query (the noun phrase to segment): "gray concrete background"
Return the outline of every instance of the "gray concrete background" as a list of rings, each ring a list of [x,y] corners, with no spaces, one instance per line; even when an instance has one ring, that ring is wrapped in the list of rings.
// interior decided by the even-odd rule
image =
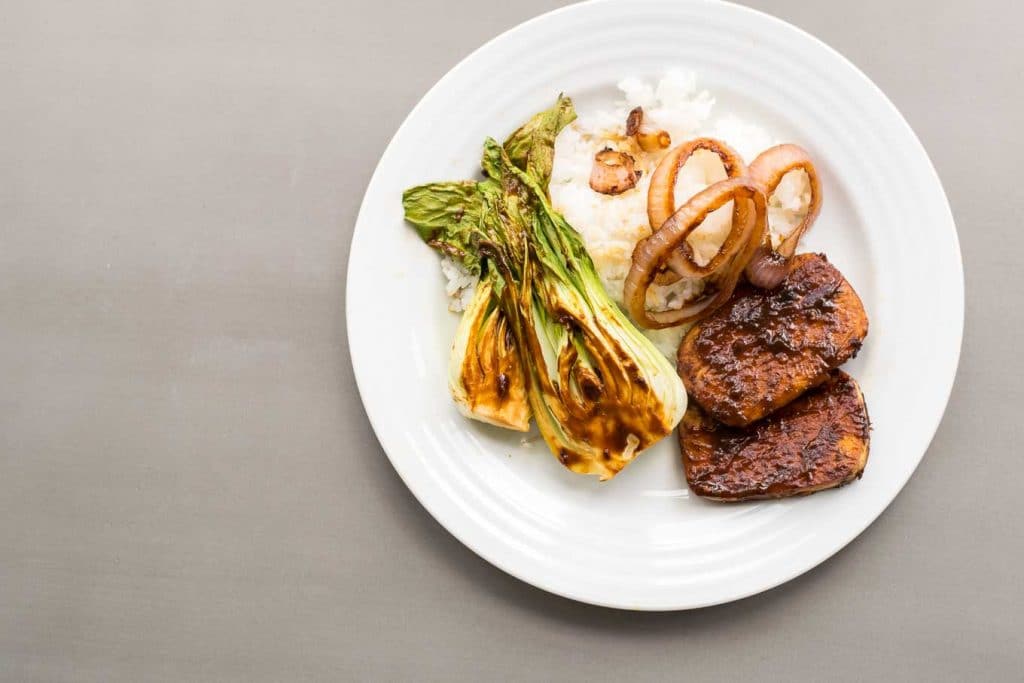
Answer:
[[[378,156],[409,109],[446,70],[486,39],[561,2],[250,2],[3,2],[0,8],[0,678],[6,680],[665,680],[748,677],[807,680],[1021,680],[1024,658],[1022,411],[1020,221],[1024,54],[1019,3],[864,0],[839,3],[763,0],[748,3],[806,28],[845,54],[885,90],[917,130],[942,176],[959,226],[967,274],[967,323],[961,367],[948,412],[919,471],[886,513],[856,541],[822,566],[785,586],[739,603],[690,613],[633,614],[588,607],[543,593],[488,566],[439,527],[407,492],[378,446],[355,393],[344,325],[344,271],[356,210]]]

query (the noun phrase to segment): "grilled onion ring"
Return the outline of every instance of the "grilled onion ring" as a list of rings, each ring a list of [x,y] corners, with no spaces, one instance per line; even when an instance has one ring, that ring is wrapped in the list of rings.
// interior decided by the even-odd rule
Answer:
[[[669,327],[698,319],[714,310],[730,297],[746,264],[763,240],[767,227],[766,198],[759,185],[749,177],[742,176],[717,182],[692,197],[653,234],[637,243],[632,255],[632,264],[624,285],[624,299],[628,312],[640,326],[653,329]],[[680,310],[651,312],[646,309],[646,294],[661,268],[677,252],[684,255],[684,276],[708,277],[708,286],[711,290],[695,301],[686,303]],[[719,250],[705,267],[696,266],[686,254],[692,254],[686,240],[710,213],[731,200],[735,201],[735,212],[732,228]]]
[[[702,149],[709,151],[719,156],[728,178],[738,177],[746,174],[746,166],[740,155],[725,143],[713,138],[696,138],[673,149],[663,158],[652,175],[648,191],[648,217],[652,231],[657,231],[676,211],[675,185],[680,170],[695,152]],[[670,284],[679,280],[683,275],[675,266],[679,259],[670,259],[665,263],[670,269],[662,269],[655,280],[660,284]],[[737,220],[737,214],[734,206],[733,221]]]
[[[750,176],[759,186],[767,198],[771,196],[787,173],[796,170],[803,170],[807,175],[811,191],[811,197],[806,216],[783,240],[777,248],[773,249],[767,231],[763,242],[746,268],[746,274],[749,281],[756,286],[768,289],[778,286],[788,271],[789,261],[793,255],[802,236],[812,225],[820,212],[822,201],[822,188],[817,172],[807,152],[795,144],[783,144],[771,148],[761,153],[750,165],[748,171]]]
[[[652,231],[656,231],[676,212],[675,187],[679,171],[697,150],[707,150],[717,155],[722,161],[727,177],[731,178],[746,175],[746,166],[739,154],[723,142],[712,138],[697,138],[672,149],[661,161],[651,177],[648,193],[648,217]]]

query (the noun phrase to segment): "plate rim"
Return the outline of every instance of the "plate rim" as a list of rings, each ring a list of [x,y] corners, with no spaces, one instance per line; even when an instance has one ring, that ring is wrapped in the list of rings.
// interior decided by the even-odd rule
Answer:
[[[580,11],[596,5],[628,4],[629,0],[588,0],[550,10],[519,23],[492,37],[461,58],[421,96],[392,135],[380,156],[368,182],[356,216],[346,266],[345,320],[349,353],[360,401],[380,446],[403,483],[417,501],[444,529],[475,554],[502,571],[525,583],[568,599],[602,607],[632,611],[679,611],[713,606],[741,600],[778,587],[823,564],[858,537],[883,514],[902,491],[930,448],[939,427],[946,414],[961,360],[965,319],[965,285],[963,259],[956,222],[944,186],[928,152],[902,113],[874,81],[842,53],[802,28],[761,10],[723,0],[677,0],[673,3],[697,6],[727,5],[734,11],[744,13],[788,31],[794,31],[845,64],[856,78],[877,94],[926,163],[926,168],[941,194],[943,213],[952,229],[950,242],[957,271],[949,276],[957,291],[955,323],[955,345],[950,371],[945,383],[941,410],[930,426],[925,445],[891,497],[875,513],[866,515],[863,524],[854,525],[854,533],[838,537],[823,554],[805,565],[748,590],[739,590],[727,596],[701,601],[668,602],[658,605],[637,605],[601,599],[551,583],[545,577],[527,576],[515,564],[489,551],[446,522],[410,481],[383,442],[378,422],[367,406],[363,375],[352,344],[353,278],[352,260],[359,226],[363,223],[370,192],[380,175],[382,165],[397,140],[419,111],[469,62],[491,45],[521,31],[559,15]]]

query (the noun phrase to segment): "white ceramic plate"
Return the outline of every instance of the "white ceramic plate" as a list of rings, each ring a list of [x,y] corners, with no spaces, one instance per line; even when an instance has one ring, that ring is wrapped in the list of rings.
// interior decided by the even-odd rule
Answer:
[[[769,589],[821,563],[863,531],[897,495],[921,459],[943,414],[957,367],[963,324],[963,268],[953,220],[937,175],[915,134],[881,91],[844,58],[808,34],[765,14],[718,2],[640,0],[580,4],[531,20],[484,45],[448,73],[417,105],[388,146],[369,185],[356,226],[348,269],[347,318],[352,360],[363,402],[380,442],[405,483],[431,514],[462,542],[496,566],[538,587],[581,601],[623,608],[662,610],[691,608],[729,601]],[[717,98],[716,111],[733,111],[810,150],[822,174],[826,195],[824,210],[802,249],[825,251],[859,291],[871,319],[870,333],[859,357],[845,367],[862,385],[874,424],[869,462],[863,479],[847,487],[801,499],[730,505],[705,502],[688,493],[674,437],[657,444],[608,484],[572,474],[555,462],[542,442],[522,445],[519,436],[460,417],[447,394],[445,369],[457,317],[448,312],[437,257],[402,220],[401,190],[428,181],[476,177],[484,137],[502,138],[564,90],[582,110],[616,98],[615,83],[629,74],[654,78],[673,65],[691,69]]]

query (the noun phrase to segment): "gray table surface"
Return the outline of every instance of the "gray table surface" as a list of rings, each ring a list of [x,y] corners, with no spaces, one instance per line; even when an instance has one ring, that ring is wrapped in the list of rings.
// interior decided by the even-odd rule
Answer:
[[[688,613],[634,614],[590,607],[548,595],[500,572],[460,545],[419,506],[392,470],[366,419],[353,383],[344,323],[344,272],[357,207],[377,159],[409,108],[455,62],[494,34],[560,3],[551,1],[414,3],[390,1],[4,2],[0,3],[0,622],[0,676],[5,680],[646,680],[749,676],[811,680],[1021,680],[1024,658],[1022,414],[1020,222],[1024,55],[1018,2],[750,2],[812,32],[852,59],[885,90],[914,126],[939,170],[957,218],[967,272],[967,319],[962,361],[949,409],[927,456],[906,489],[874,525],[834,558],[790,584],[738,603]]]

